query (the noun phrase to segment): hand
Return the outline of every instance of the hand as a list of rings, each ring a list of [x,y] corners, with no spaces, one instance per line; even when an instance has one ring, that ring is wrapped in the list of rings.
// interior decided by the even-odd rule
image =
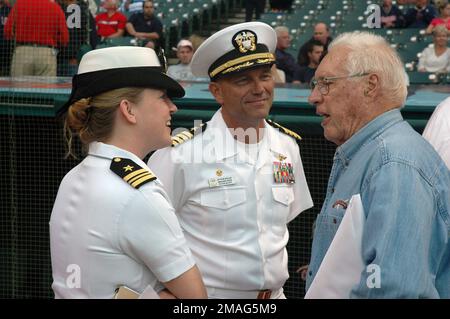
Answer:
[[[301,279],[304,281],[306,281],[308,269],[309,265],[304,265],[300,267],[295,271],[298,273],[300,273]]]

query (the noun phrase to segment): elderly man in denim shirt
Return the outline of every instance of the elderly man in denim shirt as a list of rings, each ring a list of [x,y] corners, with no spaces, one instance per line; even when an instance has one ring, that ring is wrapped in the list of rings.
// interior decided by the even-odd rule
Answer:
[[[348,298],[450,298],[450,172],[432,146],[419,135],[401,116],[400,109],[404,104],[407,93],[407,82],[401,61],[395,52],[383,38],[364,32],[343,33],[330,45],[329,52],[317,69],[309,101],[316,106],[316,113],[323,117],[322,125],[326,139],[338,145],[322,209],[316,220],[311,260],[307,276],[307,288],[310,286],[343,218],[348,201],[353,195],[360,194],[366,219],[363,230],[361,255],[364,266],[358,283],[352,286]],[[369,285],[372,265],[377,265],[380,272],[380,284],[375,286]]]

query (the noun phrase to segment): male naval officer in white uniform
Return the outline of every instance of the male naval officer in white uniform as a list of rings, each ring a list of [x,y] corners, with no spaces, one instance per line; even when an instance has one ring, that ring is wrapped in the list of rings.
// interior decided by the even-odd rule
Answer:
[[[197,50],[192,61],[193,74],[200,77],[210,76],[209,89],[221,107],[209,122],[200,127],[173,136],[173,146],[157,151],[148,161],[149,166],[161,180],[175,208],[186,238],[202,274],[209,298],[273,298],[285,298],[282,287],[289,276],[286,246],[289,238],[287,224],[300,213],[313,205],[305,177],[297,143],[299,135],[273,122],[266,120],[273,101],[274,81],[270,70],[275,60],[276,33],[269,25],[257,21],[235,25],[219,31],[206,40]]]

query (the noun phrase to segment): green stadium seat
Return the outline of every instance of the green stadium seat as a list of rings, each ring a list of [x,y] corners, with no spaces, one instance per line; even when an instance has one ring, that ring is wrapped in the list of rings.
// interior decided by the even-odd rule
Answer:
[[[127,46],[140,45],[139,41],[138,41],[133,37],[119,37],[117,38],[105,39],[104,41],[99,43],[96,48],[96,49],[109,47],[120,46]]]
[[[448,73],[444,75],[442,79],[442,83],[450,84],[450,73]]]
[[[416,61],[418,60],[418,54],[422,52],[427,46],[427,44],[423,42],[410,42],[403,44],[398,48],[398,52],[405,63]]]
[[[407,72],[407,76],[408,74],[410,84],[434,84],[439,83],[440,77],[437,75],[433,73],[423,72],[414,71],[411,71]]]

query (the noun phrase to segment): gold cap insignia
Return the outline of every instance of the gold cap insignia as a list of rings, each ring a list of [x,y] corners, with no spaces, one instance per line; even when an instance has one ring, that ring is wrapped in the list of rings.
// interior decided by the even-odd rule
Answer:
[[[249,51],[256,51],[257,37],[255,33],[249,30],[242,30],[235,34],[232,39],[233,46],[237,49],[242,53],[245,53]]]
[[[219,177],[223,175],[223,171],[219,169],[216,170],[216,175]]]

